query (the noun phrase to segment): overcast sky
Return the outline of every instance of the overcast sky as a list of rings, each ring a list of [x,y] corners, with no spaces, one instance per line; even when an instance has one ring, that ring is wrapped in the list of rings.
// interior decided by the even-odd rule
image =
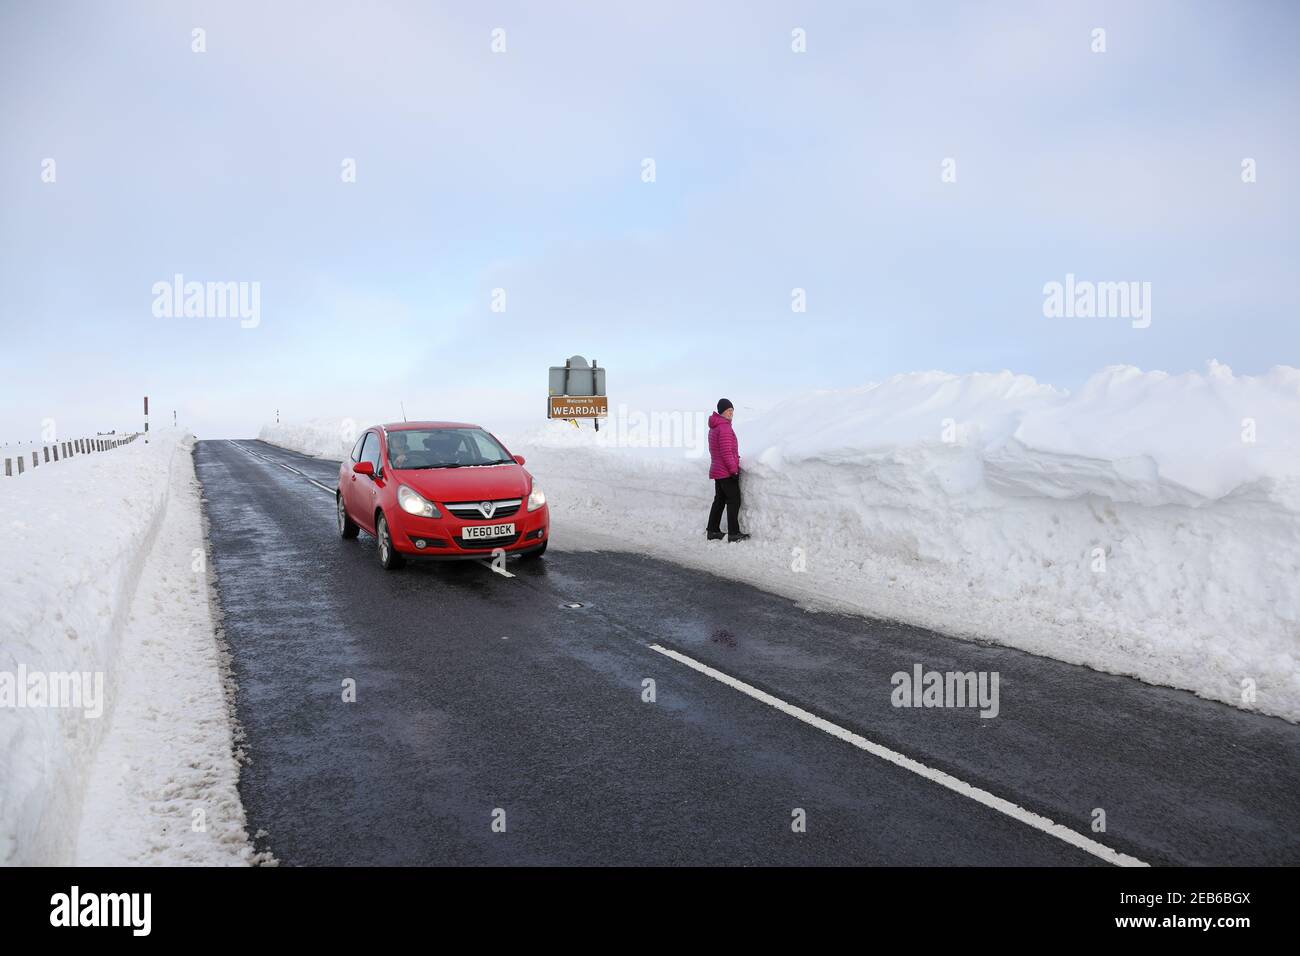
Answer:
[[[1300,3],[448,3],[16,2],[0,1],[0,441],[33,439],[50,417],[63,435],[137,426],[141,394],[204,437],[249,437],[268,418],[347,414],[468,418],[491,424],[543,411],[547,368],[578,352],[606,364],[612,401],[648,410],[705,407],[724,394],[743,408],[762,408],[795,391],[861,383],[912,370],[1015,370],[1069,388],[1110,363],[1185,372],[1215,358],[1246,374],[1300,361],[1298,140]],[[1150,327],[1119,318],[1045,318],[1043,285],[1071,274],[1082,280],[1151,282]],[[259,283],[258,325],[243,329],[238,318],[155,316],[153,287],[179,273],[188,281]],[[806,289],[807,312],[791,311],[794,288]],[[792,50],[794,29],[806,31],[806,53]],[[505,312],[492,311],[493,289],[505,289]],[[1256,182],[1242,182],[1244,159],[1254,160]]]

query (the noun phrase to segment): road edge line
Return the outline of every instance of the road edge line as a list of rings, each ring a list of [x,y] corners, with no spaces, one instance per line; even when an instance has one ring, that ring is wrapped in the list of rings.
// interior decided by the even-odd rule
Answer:
[[[1129,867],[1148,867],[1147,863],[1106,846],[1036,813],[881,745],[873,742],[843,727],[772,695],[681,653],[657,644],[649,644],[649,648],[754,699],[869,753],[1032,827],[1114,865]]]

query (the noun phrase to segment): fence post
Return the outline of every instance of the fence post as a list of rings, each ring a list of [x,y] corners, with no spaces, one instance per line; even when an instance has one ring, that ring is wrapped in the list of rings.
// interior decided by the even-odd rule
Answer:
[[[12,477],[12,464],[11,459],[5,457],[5,477]]]
[[[38,454],[36,451],[32,451],[32,467],[35,468],[39,466]]]
[[[24,471],[24,459],[22,455],[19,455],[17,459],[18,471],[18,475],[22,475]]]
[[[50,452],[49,447],[43,446],[42,450],[44,459],[47,464],[50,460]]]

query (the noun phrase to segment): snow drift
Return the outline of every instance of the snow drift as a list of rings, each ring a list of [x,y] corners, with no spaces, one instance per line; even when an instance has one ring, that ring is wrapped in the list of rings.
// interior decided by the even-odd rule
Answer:
[[[735,420],[742,455],[745,527],[756,536],[744,545],[709,544],[702,533],[713,486],[706,478],[703,413],[680,417],[671,430],[648,415],[620,410],[600,433],[556,422],[514,434],[500,433],[545,487],[556,520],[555,547],[564,547],[566,537],[614,546],[632,537],[650,552],[796,596],[811,605],[861,611],[1197,692],[1214,699],[1300,721],[1300,370],[1283,366],[1250,378],[1211,361],[1204,372],[1173,375],[1120,366],[1104,369],[1073,394],[1021,375],[916,373],[861,387],[812,393],[779,405],[752,421]],[[338,419],[315,426],[267,427],[261,437],[309,453],[340,457],[351,444],[337,439]]]
[[[8,694],[0,692],[0,865],[147,862],[234,862],[253,858],[235,785],[237,774],[205,579],[191,567],[203,539],[189,440],[172,430],[159,430],[151,438],[102,453],[84,455],[0,482],[0,673],[0,684],[8,677]],[[93,675],[102,688],[95,709],[51,705],[53,693],[14,699],[32,675],[52,686],[52,675]],[[84,810],[107,812],[99,827],[79,833]],[[203,806],[209,821],[206,833],[192,831],[190,811]],[[155,730],[146,749],[129,745],[143,738],[141,725]],[[109,794],[87,793],[98,776]],[[160,565],[158,551],[162,545],[170,549]],[[115,852],[128,843],[132,857]],[[111,766],[101,763],[108,744]]]

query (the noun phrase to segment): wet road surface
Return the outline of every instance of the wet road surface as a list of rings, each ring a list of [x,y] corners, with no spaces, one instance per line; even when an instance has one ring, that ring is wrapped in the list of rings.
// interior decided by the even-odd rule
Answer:
[[[195,451],[247,756],[239,787],[257,844],[286,864],[751,864],[1110,865],[1116,853],[1150,864],[1298,864],[1300,856],[1300,727],[1179,692],[895,623],[803,610],[787,598],[637,554],[564,550],[560,539],[539,562],[511,562],[507,578],[478,563],[412,564],[393,574],[379,568],[371,537],[340,541],[331,494],[339,466],[257,442],[204,441]],[[984,720],[975,708],[905,709],[891,706],[891,675],[920,663],[926,670],[998,672],[1000,713]],[[790,714],[807,713],[957,781],[953,788],[882,758]],[[1090,850],[1026,821],[1044,817],[1094,845]],[[710,669],[778,699],[783,711],[704,672]],[[962,786],[1016,806],[1011,816],[961,790]],[[343,681],[355,681],[355,703],[343,702]],[[654,680],[655,702],[644,701],[646,679]],[[696,662],[689,667],[654,645]]]

